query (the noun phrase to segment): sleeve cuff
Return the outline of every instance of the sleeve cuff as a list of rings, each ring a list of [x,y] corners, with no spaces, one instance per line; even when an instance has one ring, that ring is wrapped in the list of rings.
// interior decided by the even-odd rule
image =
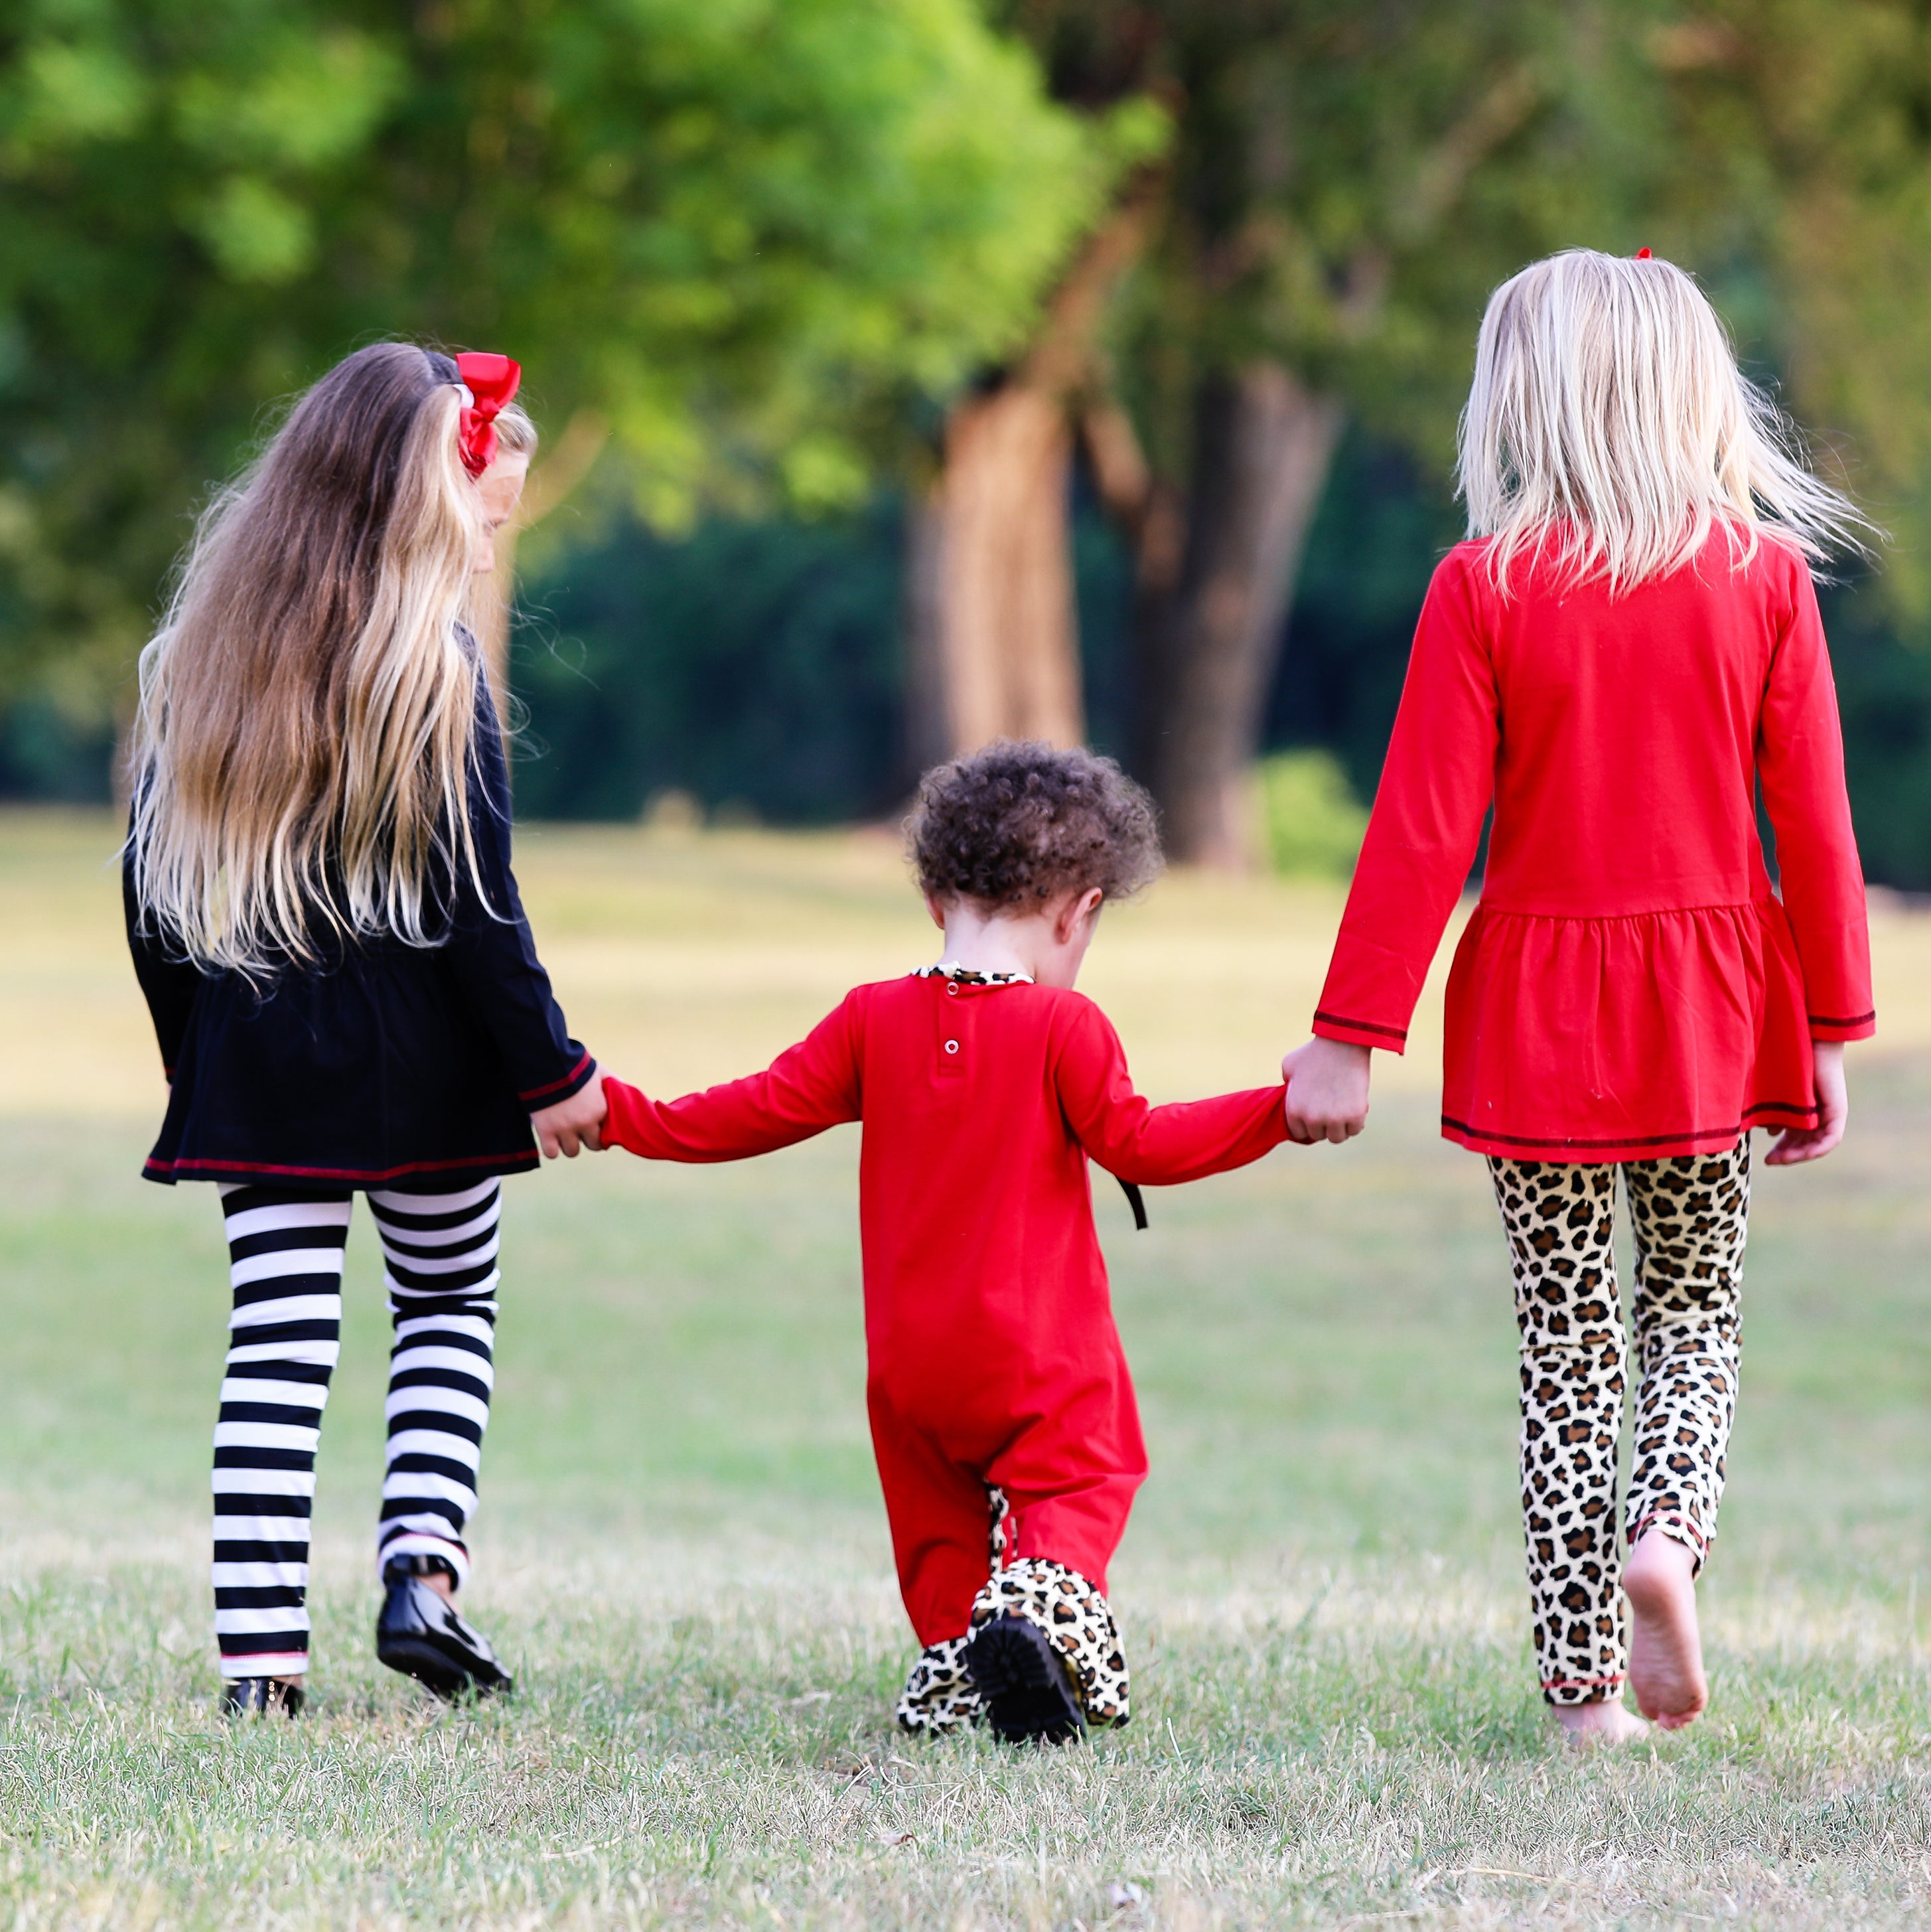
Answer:
[[[1807,1016],[1807,1025],[1813,1040],[1828,1042],[1848,1042],[1871,1037],[1876,1032],[1876,1015],[1874,1010],[1848,1016]]]
[[[1408,1036],[1408,1030],[1351,1018],[1319,1009],[1315,1014],[1312,1030],[1316,1036],[1402,1054],[1405,1053]]]
[[[556,1104],[582,1090],[597,1070],[595,1061],[588,1051],[578,1048],[580,1057],[570,1072],[563,1077],[538,1087],[517,1091],[517,1098],[532,1113]]]

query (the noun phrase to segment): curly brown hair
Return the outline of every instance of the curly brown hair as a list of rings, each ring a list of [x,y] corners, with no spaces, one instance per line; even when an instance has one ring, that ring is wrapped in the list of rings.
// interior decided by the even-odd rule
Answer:
[[[1162,866],[1155,809],[1149,795],[1112,760],[1081,749],[1060,750],[1045,743],[999,740],[976,753],[934,768],[924,775],[907,829],[908,849],[921,890],[937,899],[966,898],[985,905],[1033,908],[1068,889],[1099,887],[1107,901],[1128,898],[1156,878]]]

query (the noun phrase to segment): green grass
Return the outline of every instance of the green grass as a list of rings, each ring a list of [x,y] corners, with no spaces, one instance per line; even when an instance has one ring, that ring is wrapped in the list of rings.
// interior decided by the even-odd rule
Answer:
[[[1708,1721],[1624,1755],[1578,1760],[1549,1742],[1528,1662],[1513,1487],[1513,1352],[1504,1256],[1480,1162],[1437,1140],[1420,1082],[1387,1094],[1364,1139],[1152,1198],[1153,1230],[1137,1236],[1111,1190],[1096,1197],[1155,1466],[1113,1580],[1135,1669],[1134,1725],[1082,1750],[1015,1756],[978,1738],[913,1747],[889,1728],[889,1701],[913,1651],[892,1583],[863,1424],[851,1134],[730,1169],[658,1169],[616,1156],[550,1168],[510,1188],[500,1366],[470,1604],[519,1672],[513,1702],[445,1715],[372,1662],[368,1542],[379,1471],[384,1318],[367,1225],[352,1240],[346,1358],[323,1432],[313,1718],[232,1732],[214,1719],[205,1589],[205,1452],[226,1313],[224,1258],[211,1192],[147,1187],[134,1178],[151,1119],[107,1084],[0,1116],[0,1927],[670,1926],[1916,1926],[1931,1919],[1931,1684],[1919,1595],[1930,1594],[1931,1054],[1859,1057],[1852,1140],[1818,1170],[1759,1176],[1731,1491],[1703,1596],[1716,1693]],[[820,842],[551,840],[525,857],[533,904],[556,910],[565,989],[640,1070],[683,1053],[725,1074],[796,1027],[851,951],[917,945],[889,859]],[[1278,998],[1284,1044],[1301,1014],[1264,978],[1270,944],[1318,956],[1333,902],[1176,882],[1099,943],[1132,1049],[1175,1090],[1189,1056],[1225,1058],[1225,1000],[1147,998],[1157,964],[1259,1010]],[[125,1024],[98,828],[0,820],[0,1017],[56,1000],[98,1031]]]

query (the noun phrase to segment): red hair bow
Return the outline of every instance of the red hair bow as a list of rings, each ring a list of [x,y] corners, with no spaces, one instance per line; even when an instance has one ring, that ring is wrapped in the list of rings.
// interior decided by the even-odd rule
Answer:
[[[1634,259],[1642,260],[1652,259],[1652,250],[1648,246],[1644,246],[1637,251]]]
[[[454,358],[460,378],[472,399],[461,411],[458,432],[459,452],[466,471],[473,478],[480,477],[497,454],[498,439],[493,419],[516,394],[520,380],[520,364],[505,355],[486,352],[463,352]]]

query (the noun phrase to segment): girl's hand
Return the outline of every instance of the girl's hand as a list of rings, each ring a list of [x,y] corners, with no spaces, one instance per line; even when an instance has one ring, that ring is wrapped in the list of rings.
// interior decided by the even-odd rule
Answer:
[[[1835,1149],[1844,1137],[1848,1116],[1848,1095],[1842,1042],[1813,1041],[1814,1083],[1819,1109],[1818,1123],[1813,1127],[1787,1129],[1781,1133],[1765,1157],[1767,1165],[1780,1166],[1798,1164],[1822,1158]]]
[[[531,1123],[544,1158],[575,1157],[581,1148],[601,1150],[601,1130],[608,1110],[603,1094],[603,1074],[598,1069],[583,1089],[564,1100],[532,1113]]]
[[[1288,1136],[1299,1144],[1308,1144],[1324,1141],[1338,1144],[1360,1133],[1364,1127],[1369,1105],[1370,1051],[1364,1046],[1317,1037],[1284,1058],[1281,1066],[1288,1088],[1285,1101]]]

